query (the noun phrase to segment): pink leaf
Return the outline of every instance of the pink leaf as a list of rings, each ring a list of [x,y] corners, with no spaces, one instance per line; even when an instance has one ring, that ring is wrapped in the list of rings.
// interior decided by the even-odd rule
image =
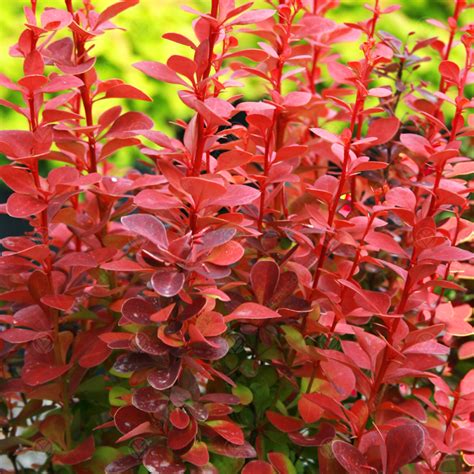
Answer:
[[[157,80],[174,84],[180,84],[178,85],[188,86],[188,84],[180,77],[169,67],[161,63],[156,62],[152,61],[144,61],[133,64],[135,65],[133,66],[149,76]]]
[[[131,214],[133,215],[126,216],[122,218],[122,223],[128,230],[148,239],[158,247],[161,248],[168,248],[168,240],[165,228],[159,219],[149,214]]]
[[[140,90],[133,86],[126,84],[119,84],[110,88],[106,92],[105,97],[110,98],[123,98],[140,100],[149,101],[153,100],[146,94]]]
[[[185,282],[185,274],[175,271],[158,271],[153,274],[151,281],[153,289],[160,295],[166,297],[172,297],[178,294],[182,289]]]
[[[126,138],[137,135],[143,130],[149,129],[153,127],[153,121],[149,117],[142,113],[138,112],[127,112],[118,118],[107,133],[107,137],[112,138]]]

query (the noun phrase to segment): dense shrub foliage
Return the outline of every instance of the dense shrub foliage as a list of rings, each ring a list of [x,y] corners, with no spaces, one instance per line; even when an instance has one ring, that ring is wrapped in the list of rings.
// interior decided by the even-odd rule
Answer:
[[[468,3],[456,0],[447,22],[430,21],[440,35],[429,38],[395,37],[376,28],[380,17],[398,9],[374,0],[363,22],[340,24],[325,17],[337,0],[269,0],[266,10],[232,0],[213,0],[206,13],[185,7],[193,18],[194,38],[171,32],[165,35],[168,44],[188,48],[187,56],[171,55],[165,65],[148,59],[133,65],[152,79],[175,85],[180,99],[194,114],[189,122],[177,118],[175,138],[154,129],[153,117],[117,106],[117,99],[151,101],[146,92],[119,79],[97,77],[93,42],[115,26],[112,20],[139,0],[123,0],[97,12],[89,0],[65,0],[63,9],[49,8],[33,0],[25,10],[25,28],[9,53],[23,63],[23,76],[17,80],[0,74],[0,85],[16,93],[17,103],[1,99],[0,104],[24,117],[24,130],[0,130],[0,151],[10,162],[0,168],[0,177],[13,192],[0,211],[30,223],[29,233],[4,239],[0,264],[1,316],[0,450],[10,472],[32,472],[22,467],[32,452],[44,452],[32,469],[37,472],[110,473],[325,473],[468,472],[474,464],[474,370],[468,371],[474,352],[466,283],[472,278],[469,243],[473,228],[467,215],[473,166],[467,155],[472,139],[471,98],[474,27],[460,21]],[[428,59],[438,64],[439,83],[413,82],[413,71]],[[142,159],[132,170],[115,166],[114,155],[121,149],[138,150]],[[245,93],[258,80],[268,91],[261,101],[246,102]],[[345,63],[338,52],[348,44],[361,45],[354,58]],[[257,37],[254,48],[239,47],[239,39]],[[451,61],[453,49],[462,52],[463,64]],[[112,104],[98,113],[99,100]]]

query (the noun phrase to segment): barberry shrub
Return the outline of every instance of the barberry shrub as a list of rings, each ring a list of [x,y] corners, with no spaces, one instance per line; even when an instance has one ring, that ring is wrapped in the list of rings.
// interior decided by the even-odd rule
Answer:
[[[473,278],[469,242],[473,227],[467,216],[473,167],[467,155],[473,134],[468,87],[472,82],[474,26],[463,23],[469,4],[456,0],[448,21],[429,20],[441,33],[431,38],[397,37],[377,29],[379,18],[395,11],[397,6],[367,5],[366,21],[342,24],[328,18],[339,2],[331,0],[269,0],[265,9],[232,0],[213,0],[205,13],[184,7],[193,17],[194,38],[167,32],[164,40],[189,54],[171,55],[165,65],[150,58],[133,65],[154,80],[173,84],[192,117],[175,120],[175,138],[154,129],[153,118],[134,110],[124,111],[117,101],[151,101],[147,93],[117,78],[98,78],[92,48],[97,37],[116,27],[112,20],[139,0],[123,0],[97,12],[90,0],[64,2],[64,9],[43,7],[33,0],[25,9],[25,28],[9,53],[23,61],[23,76],[15,80],[0,74],[0,83],[16,100],[0,102],[23,118],[25,129],[0,131],[0,151],[10,163],[0,167],[0,178],[13,191],[0,211],[29,223],[31,231],[3,239],[0,263],[1,451],[2,472],[213,474],[324,473],[468,472],[474,464],[474,370],[468,370],[474,353],[466,284]],[[123,170],[113,160],[118,151],[140,155],[139,166]],[[430,84],[415,73],[427,59],[435,63],[440,75]],[[246,87],[260,87],[265,95],[259,101],[246,101]],[[349,45],[354,57],[344,61],[339,53]],[[43,453],[28,470],[24,467],[33,453]]]

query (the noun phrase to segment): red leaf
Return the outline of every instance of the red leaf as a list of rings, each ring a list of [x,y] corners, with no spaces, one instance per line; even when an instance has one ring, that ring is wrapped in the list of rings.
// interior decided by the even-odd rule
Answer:
[[[67,312],[67,311],[71,310],[75,302],[75,298],[73,296],[65,295],[48,295],[41,298],[41,302],[47,306],[63,311]]]
[[[182,367],[179,359],[177,359],[170,364],[169,368],[159,369],[154,370],[149,373],[147,379],[149,384],[154,388],[158,390],[165,390],[172,387],[176,382],[181,372]]]
[[[259,10],[254,10],[248,11],[244,13],[235,19],[230,22],[229,25],[244,25],[262,22],[272,17],[275,13],[275,11],[270,9],[261,9]]]
[[[221,171],[233,169],[244,165],[252,161],[254,155],[248,152],[240,150],[232,150],[223,153],[219,155],[217,162],[217,166],[216,171]]]
[[[228,206],[233,207],[252,203],[254,201],[260,197],[260,192],[259,190],[246,185],[231,185],[227,187],[225,194],[213,200],[212,204],[216,206]]]
[[[302,396],[298,401],[298,411],[300,415],[305,422],[309,424],[313,423],[319,420],[324,413],[324,409],[316,404],[305,396]]]
[[[368,90],[368,95],[370,96],[382,98],[385,97],[392,95],[392,91],[388,88],[384,87],[376,87]]]
[[[330,383],[333,384],[342,400],[350,396],[353,391],[356,387],[356,377],[352,369],[346,365],[332,360],[321,361],[320,365]]]
[[[241,259],[244,254],[244,250],[242,246],[238,243],[234,241],[230,241],[217,247],[210,253],[206,259],[207,262],[210,262],[216,265],[225,266],[231,265],[237,262]]]
[[[135,138],[117,138],[108,141],[102,148],[100,154],[100,161],[107,157],[113,154],[118,150],[123,148],[133,146],[138,144],[141,142]]]
[[[203,208],[205,204],[210,204],[219,197],[225,194],[226,188],[220,183],[207,179],[195,177],[182,178],[181,184],[184,190],[191,195],[195,209]]]
[[[181,456],[182,459],[196,466],[201,467],[207,465],[209,461],[209,454],[207,446],[204,442],[199,441],[195,441],[191,449]]]
[[[282,453],[278,452],[269,452],[267,455],[269,460],[274,468],[275,468],[278,474],[296,474],[296,470],[288,457]]]
[[[69,369],[69,365],[54,365],[46,363],[41,363],[32,363],[24,366],[22,372],[22,380],[28,385],[34,386],[43,384],[47,382],[51,381],[59,377],[65,373]]]
[[[90,368],[95,367],[99,365],[106,360],[111,353],[112,352],[108,345],[98,338],[96,340],[90,344],[88,348],[86,353],[80,357],[78,362],[81,367],[86,368]]]
[[[442,76],[444,80],[454,84],[458,84],[460,76],[460,69],[458,65],[452,61],[444,60],[439,65],[439,71]]]
[[[130,405],[120,407],[115,413],[114,416],[114,421],[115,425],[119,431],[123,434],[130,432],[136,428],[149,420],[149,416],[145,413]]]
[[[400,121],[395,117],[391,117],[387,118],[380,118],[375,120],[370,123],[367,133],[367,137],[375,137],[376,140],[372,142],[367,146],[372,146],[386,143],[392,139],[396,134],[400,126]]]
[[[44,69],[44,63],[42,55],[36,50],[32,50],[26,57],[24,63],[24,72],[25,76],[32,75],[43,75]]]
[[[206,422],[206,425],[226,440],[233,444],[238,445],[243,445],[245,440],[244,439],[244,435],[241,428],[239,426],[232,422],[224,420],[213,420]]]
[[[449,246],[443,246],[441,247],[436,247],[424,250],[419,257],[420,260],[424,260],[447,261],[449,262],[454,261],[460,261],[472,259],[474,255],[472,252],[460,248]]]
[[[299,446],[308,447],[312,447],[321,446],[326,444],[333,440],[336,434],[334,426],[328,423],[321,423],[319,432],[309,435],[303,434],[299,432],[293,432],[288,434],[290,440],[295,444]]]
[[[60,465],[75,465],[83,462],[92,458],[95,450],[95,444],[93,436],[89,436],[80,444],[72,450],[64,453],[55,454],[53,457],[54,462]]]
[[[266,415],[269,421],[279,430],[283,432],[288,433],[298,431],[304,427],[304,423],[303,421],[293,417],[283,415],[279,413],[272,411],[267,411]]]
[[[183,429],[171,428],[167,434],[167,443],[168,447],[174,450],[178,450],[183,449],[190,445],[194,440],[196,436],[198,428],[197,424],[194,418],[189,418],[190,421],[187,427]]]
[[[342,143],[340,138],[336,135],[323,129],[317,128],[312,128],[311,131],[324,140],[330,143],[335,143],[340,144]]]
[[[377,470],[367,468],[368,463],[365,457],[357,448],[350,444],[342,441],[334,441],[332,444],[332,451],[337,460],[348,472],[356,474],[366,474],[375,473]]]
[[[172,410],[169,416],[169,420],[172,425],[176,428],[183,430],[184,429],[189,425],[190,421],[189,415],[188,415],[184,409],[178,408],[174,408],[176,409]]]
[[[14,193],[8,198],[6,208],[7,212],[11,217],[24,218],[32,215],[36,215],[40,213],[47,208],[48,204],[43,200],[29,195]]]
[[[123,0],[123,1],[113,4],[106,8],[98,17],[96,23],[95,21],[94,29],[97,29],[102,23],[106,22],[116,16],[123,11],[139,3],[139,0]]]
[[[302,395],[302,398],[305,398],[307,402],[316,404],[319,407],[327,411],[339,419],[343,420],[347,419],[342,405],[337,401],[325,395],[318,393],[310,393]]]
[[[66,27],[71,23],[73,19],[71,14],[64,10],[57,9],[51,8],[47,8],[41,15],[41,24],[45,30],[51,31],[56,30],[62,29]]]
[[[41,88],[41,92],[47,92],[52,93],[61,91],[80,87],[84,85],[82,80],[72,75],[51,75],[48,83]]]
[[[14,328],[10,328],[12,329],[7,329],[0,332],[0,339],[14,344],[20,344],[47,337],[49,333],[45,332],[41,332],[33,331],[28,329]]]
[[[241,445],[237,446],[222,440],[215,440],[208,443],[208,450],[219,455],[231,457],[239,459],[244,458],[251,458],[256,457],[256,452],[253,446],[246,441]]]
[[[139,264],[129,259],[123,258],[124,259],[117,260],[103,264],[99,267],[105,270],[114,271],[129,272],[142,271],[145,269]]]
[[[196,47],[194,43],[188,38],[180,34],[176,33],[166,33],[162,36],[165,40],[166,39],[185,46],[189,46],[190,48],[195,49]]]
[[[134,297],[126,300],[123,305],[121,309],[123,317],[130,323],[146,325],[150,323],[150,316],[156,311],[156,307],[147,300],[138,297]]]
[[[172,55],[167,62],[167,66],[179,74],[183,75],[192,81],[195,73],[197,69],[196,63],[189,58],[177,55]]]
[[[135,467],[141,464],[141,459],[134,455],[129,455],[114,461],[106,466],[105,471],[106,474],[118,474],[129,471]]]
[[[408,256],[405,250],[397,243],[393,237],[387,234],[380,232],[371,231],[365,236],[365,241],[378,250],[380,250],[397,255],[400,255],[406,258]]]
[[[199,330],[205,337],[209,337],[218,336],[225,332],[227,328],[223,316],[219,313],[215,311],[207,311],[198,316],[196,322],[196,326]]]
[[[40,423],[39,428],[40,432],[50,441],[55,443],[59,445],[63,450],[67,449],[65,440],[66,424],[65,420],[63,416],[58,414],[53,414],[48,416]]]
[[[280,276],[280,269],[274,260],[262,259],[252,266],[250,274],[250,281],[253,291],[258,303],[263,304],[267,302],[274,292]]]
[[[400,139],[403,145],[410,151],[425,158],[429,158],[432,148],[430,144],[427,139],[422,136],[408,133],[400,135]]]
[[[242,304],[229,315],[224,317],[226,323],[236,320],[258,320],[275,318],[279,318],[282,316],[274,311],[261,305],[256,303],[249,302]]]
[[[138,134],[143,130],[147,130],[153,128],[153,121],[149,117],[142,113],[138,112],[126,112],[115,121],[110,129],[107,133],[107,137],[112,138],[126,138],[134,136]]]
[[[152,211],[159,210],[174,209],[178,208],[181,204],[181,202],[173,196],[167,195],[160,191],[153,189],[147,189],[140,192],[135,196],[134,200],[134,204],[145,209],[154,210]]]
[[[0,177],[5,183],[10,188],[17,193],[24,194],[36,194],[36,189],[33,178],[32,174],[23,169],[7,165],[0,167]]]
[[[168,400],[166,396],[152,387],[144,387],[138,389],[133,393],[132,400],[132,404],[137,408],[142,411],[149,413],[154,413],[162,410],[168,404]]]

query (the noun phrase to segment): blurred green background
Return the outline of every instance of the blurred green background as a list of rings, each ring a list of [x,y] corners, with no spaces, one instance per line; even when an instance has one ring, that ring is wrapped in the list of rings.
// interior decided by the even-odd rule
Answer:
[[[191,22],[194,16],[179,8],[184,4],[203,10],[210,9],[210,0],[141,0],[140,4],[124,12],[115,19],[116,24],[126,29],[110,31],[97,39],[94,54],[98,56],[97,67],[101,79],[120,78],[144,90],[154,99],[152,103],[135,102],[124,104],[125,108],[144,111],[154,119],[157,128],[169,133],[173,133],[168,122],[177,118],[189,119],[190,112],[176,96],[177,86],[160,83],[149,79],[130,65],[139,60],[152,60],[165,61],[172,54],[189,54],[189,50],[161,38],[163,34],[171,31],[192,36]],[[454,7],[455,0],[405,0],[401,1],[381,0],[382,7],[397,3],[402,5],[401,10],[383,16],[379,24],[379,29],[389,32],[404,40],[409,32],[416,32],[416,38],[426,38],[439,35],[444,39],[448,32],[437,29],[424,21],[429,18],[444,20],[451,14]],[[9,57],[8,48],[15,43],[24,22],[22,7],[29,4],[29,0],[0,0],[0,71],[15,80],[21,77],[21,59]],[[341,2],[339,7],[328,15],[339,22],[349,21],[354,22],[368,18],[371,14],[363,7],[365,0],[347,0]],[[0,106],[0,129],[24,128],[26,124],[24,120],[8,109]],[[437,85],[439,79],[436,67],[437,61],[423,63],[415,75]],[[360,57],[357,44],[344,44],[340,49],[342,56],[348,59]],[[251,83],[244,91],[246,98],[255,99],[265,94],[260,85]],[[46,6],[64,8],[64,0],[38,0],[39,12]],[[17,103],[19,95],[0,87],[0,96]],[[117,0],[96,0],[92,2],[100,11]],[[453,50],[453,59],[461,63],[463,59],[462,45]],[[265,8],[269,4],[262,0],[256,0],[256,6]],[[421,56],[438,54],[428,49],[420,52]],[[257,41],[252,37],[248,36],[243,42]],[[100,106],[111,106],[110,101],[103,101]],[[244,0],[237,0],[237,4],[244,4]],[[76,0],[75,7],[83,2]]]

